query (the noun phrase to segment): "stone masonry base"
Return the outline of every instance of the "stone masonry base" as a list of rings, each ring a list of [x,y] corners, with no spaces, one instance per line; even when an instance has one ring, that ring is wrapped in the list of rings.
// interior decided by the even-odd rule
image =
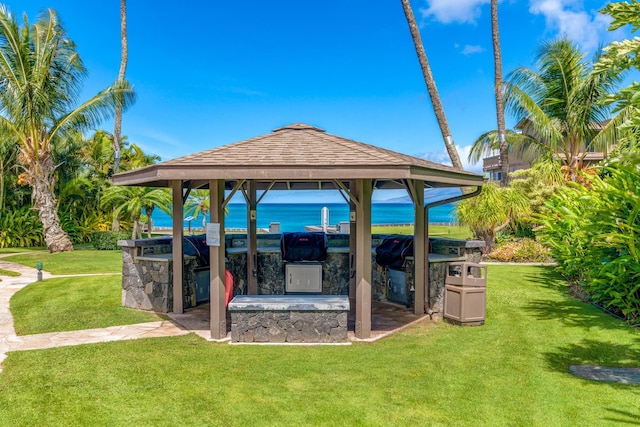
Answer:
[[[236,311],[231,313],[231,341],[249,343],[335,343],[347,341],[347,311]]]

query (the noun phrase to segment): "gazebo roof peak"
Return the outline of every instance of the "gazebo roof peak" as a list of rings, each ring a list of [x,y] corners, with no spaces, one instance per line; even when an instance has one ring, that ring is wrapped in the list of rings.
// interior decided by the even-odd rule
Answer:
[[[278,132],[286,130],[311,130],[319,132],[326,132],[325,130],[305,123],[297,122],[278,128],[275,129],[271,132]]]

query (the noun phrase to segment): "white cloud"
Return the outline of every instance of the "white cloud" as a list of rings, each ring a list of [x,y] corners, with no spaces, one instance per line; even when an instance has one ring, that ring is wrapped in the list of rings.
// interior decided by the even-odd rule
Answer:
[[[583,2],[574,0],[530,0],[529,11],[534,14],[543,15],[545,18],[548,31],[556,31],[560,34],[565,35],[571,40],[579,44],[584,50],[592,50],[597,48],[608,26],[608,19],[595,11],[588,12],[582,9]]]
[[[427,0],[427,8],[419,9],[422,16],[426,18],[432,17],[437,21],[446,24],[454,22],[463,23],[474,23],[476,19],[480,16],[482,5],[490,3],[490,0]]]
[[[469,163],[468,158],[472,146],[468,145],[469,146],[456,146],[464,170],[482,174],[482,163],[481,161],[475,164]],[[451,166],[452,164],[447,152],[444,150],[437,152],[428,152],[416,156],[436,163],[445,164]]]
[[[470,55],[484,52],[485,50],[484,48],[478,45],[465,45],[462,51],[462,54],[468,56]]]

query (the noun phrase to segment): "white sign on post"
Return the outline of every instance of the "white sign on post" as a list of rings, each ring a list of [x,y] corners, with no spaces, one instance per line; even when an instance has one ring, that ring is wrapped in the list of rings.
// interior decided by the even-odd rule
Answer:
[[[206,229],[206,242],[208,246],[216,246],[216,247],[220,246],[220,223],[208,223]]]

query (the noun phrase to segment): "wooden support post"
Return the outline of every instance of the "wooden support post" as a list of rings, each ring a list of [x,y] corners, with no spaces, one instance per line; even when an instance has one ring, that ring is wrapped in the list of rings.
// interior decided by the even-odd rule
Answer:
[[[257,183],[253,181],[248,181],[247,184],[247,265],[247,293],[250,295],[257,295],[258,291],[257,278],[257,229],[256,231],[257,216],[256,187]]]
[[[355,337],[361,339],[366,339],[370,337],[371,333],[371,279],[372,275],[371,250],[371,207],[372,185],[371,180],[365,179],[361,179],[356,181],[356,198],[358,202],[356,209],[356,276],[355,280],[356,288],[356,306]]]
[[[409,184],[413,186],[414,202],[414,282],[414,314],[421,315],[425,313],[425,303],[428,263],[427,259],[428,253],[428,242],[427,227],[425,221],[424,196],[424,181],[420,180],[412,180]]]
[[[355,272],[356,264],[356,259],[357,253],[356,249],[357,245],[356,238],[357,234],[356,219],[356,205],[353,200],[349,199],[349,228],[350,232],[349,239],[349,244],[350,248],[349,253],[349,289],[350,311],[355,314],[356,292]],[[350,186],[350,192],[355,194],[355,181],[351,181]]]
[[[224,180],[209,180],[210,198],[210,222],[220,224],[220,246],[210,246],[210,327],[212,339],[225,339],[227,334],[226,313],[225,286],[225,237],[224,230],[225,226],[224,221]]]
[[[180,314],[184,312],[183,293],[183,272],[184,268],[183,259],[183,203],[182,180],[171,181],[172,195],[172,206],[173,210],[172,221],[172,249],[173,279],[172,283],[173,291],[173,305],[172,312]]]
[[[430,263],[429,262],[429,210],[426,208],[424,208],[424,219],[425,225],[426,243],[426,247],[425,251],[427,256],[426,257],[426,262],[425,269],[426,273],[425,282],[426,282],[425,289],[425,312],[429,312],[432,303],[431,294],[431,288],[429,276]]]

